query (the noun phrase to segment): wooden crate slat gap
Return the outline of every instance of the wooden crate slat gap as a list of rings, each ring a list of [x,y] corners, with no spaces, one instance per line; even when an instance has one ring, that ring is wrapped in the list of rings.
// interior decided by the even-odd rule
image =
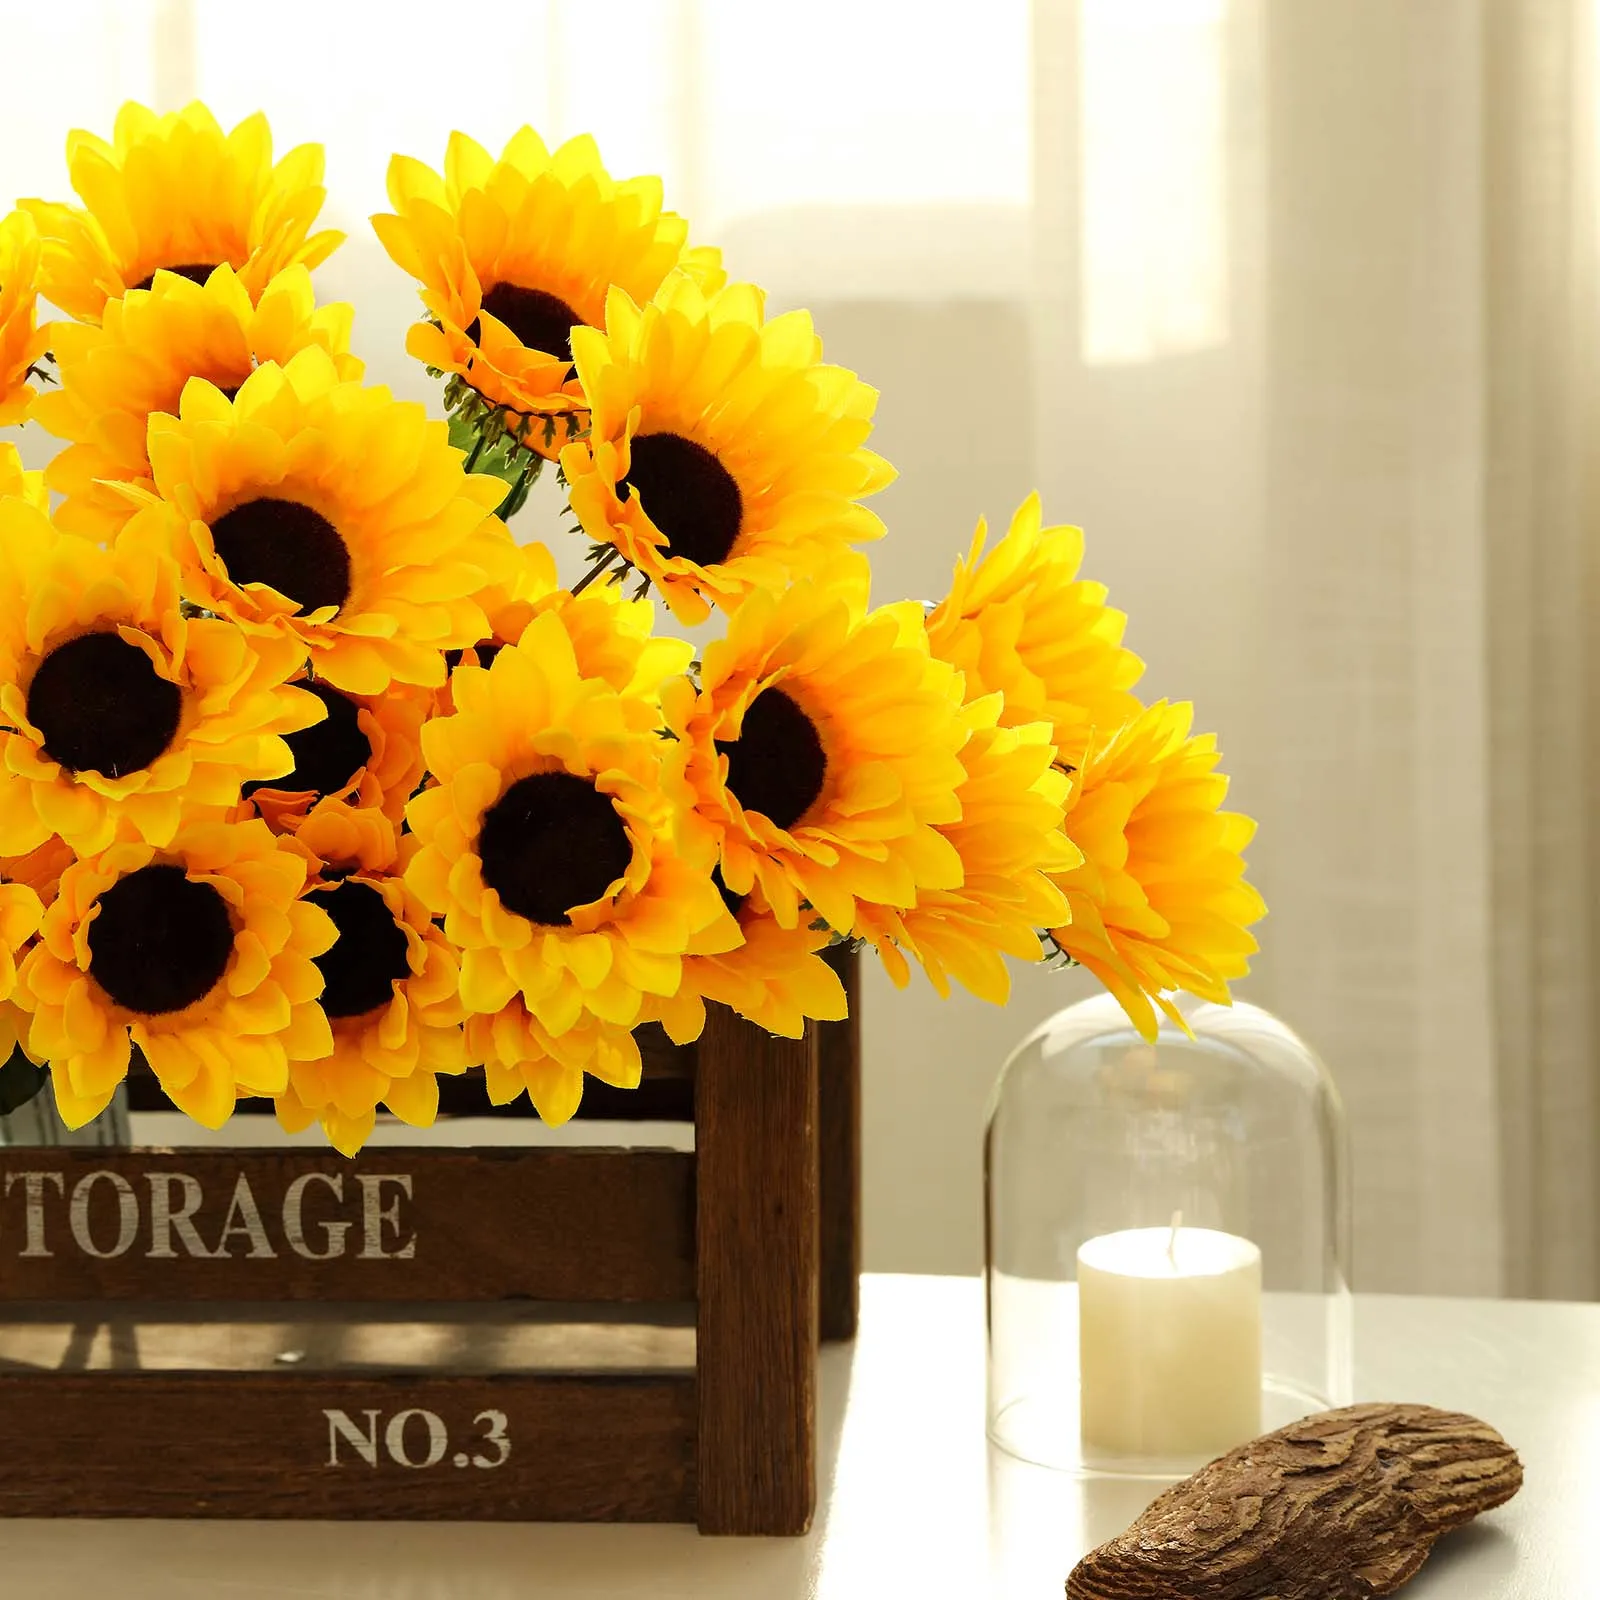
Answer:
[[[855,949],[840,944],[827,954],[845,989],[850,1012],[846,1021],[816,1029],[819,1056],[820,1270],[820,1330],[823,1341],[853,1340],[858,1330],[861,1265],[862,1125],[860,958]]]
[[[697,1311],[693,1303],[633,1305],[538,1302],[421,1304],[304,1302],[127,1304],[98,1300],[72,1303],[13,1303],[0,1327],[0,1371],[35,1374],[100,1372],[268,1374],[283,1384],[303,1374],[474,1376],[515,1374],[694,1373]]]

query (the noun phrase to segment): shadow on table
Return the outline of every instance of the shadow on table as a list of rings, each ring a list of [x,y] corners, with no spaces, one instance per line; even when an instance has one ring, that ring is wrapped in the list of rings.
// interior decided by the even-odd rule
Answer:
[[[1476,1592],[1483,1592],[1509,1577],[1519,1562],[1519,1547],[1513,1535],[1495,1522],[1493,1513],[1439,1540],[1406,1594],[1421,1600],[1435,1594],[1441,1597],[1469,1593],[1461,1584],[1468,1574]]]

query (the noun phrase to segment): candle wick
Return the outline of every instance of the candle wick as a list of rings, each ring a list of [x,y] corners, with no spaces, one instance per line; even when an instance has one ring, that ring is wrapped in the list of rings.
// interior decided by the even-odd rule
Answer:
[[[1172,1216],[1167,1252],[1170,1263],[1175,1271],[1177,1267],[1176,1256],[1176,1249],[1179,1231],[1181,1227],[1183,1214],[1181,1209],[1175,1211]]]

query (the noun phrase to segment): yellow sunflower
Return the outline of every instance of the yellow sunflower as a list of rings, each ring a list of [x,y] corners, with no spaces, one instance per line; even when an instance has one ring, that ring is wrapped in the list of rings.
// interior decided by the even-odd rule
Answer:
[[[309,864],[291,842],[277,840],[261,822],[199,825],[180,834],[166,849],[125,841],[69,867],[19,975],[18,1000],[31,1015],[29,1053],[51,1064],[58,1106],[69,1127],[82,1126],[103,1110],[128,1070],[132,1045],[143,1053],[173,1104],[202,1125],[217,1129],[231,1116],[239,1094],[277,1095],[286,1090],[289,1060],[325,1057],[333,1042],[317,998],[324,984],[314,960],[333,944],[337,929],[325,911],[301,898]]]
[[[0,1065],[4,1065],[18,1049],[32,1061],[26,1044],[29,1022],[28,1014],[14,1000],[0,1001]]]
[[[1017,511],[1006,536],[985,556],[986,524],[980,520],[968,558],[957,565],[952,590],[928,620],[933,653],[962,670],[969,698],[997,692],[1004,694],[1003,724],[1015,726],[1044,721],[1054,728],[1059,760],[1068,767],[1077,767],[1095,736],[1108,736],[1141,710],[1130,691],[1144,670],[1141,660],[1121,645],[1126,616],[1106,606],[1104,586],[1076,578],[1084,550],[1081,530],[1067,526],[1042,528],[1039,498],[1034,494]]]
[[[461,376],[476,394],[518,416],[562,419],[559,434],[535,427],[526,442],[545,450],[564,434],[571,415],[584,401],[569,379],[574,326],[601,324],[613,284],[641,300],[650,299],[673,268],[683,268],[712,289],[724,279],[717,251],[686,248],[687,224],[663,208],[659,178],[613,179],[606,173],[591,137],[574,138],[551,153],[533,129],[524,127],[508,143],[499,159],[460,132],[450,135],[442,177],[415,159],[396,154],[388,171],[388,193],[395,213],[373,216],[373,226],[392,260],[419,282],[429,320],[412,327],[407,350],[428,366]]]
[[[758,887],[782,927],[796,927],[807,903],[833,931],[851,933],[861,904],[910,905],[924,892],[961,886],[961,859],[939,828],[959,820],[957,792],[963,781],[959,681],[952,669],[930,657],[919,608],[905,604],[866,613],[861,588],[803,583],[780,594],[757,590],[732,614],[727,637],[706,647],[698,694],[686,682],[668,685],[668,718],[684,745],[697,816],[717,841],[725,885],[736,896]]]
[[[808,314],[797,310],[766,323],[761,292],[750,285],[733,284],[708,297],[686,274],[674,274],[643,310],[620,288],[607,301],[606,330],[578,329],[572,339],[578,375],[592,409],[590,436],[561,451],[573,510],[589,537],[614,549],[658,587],[675,615],[688,624],[705,620],[712,603],[729,611],[753,589],[781,587],[796,573],[835,569],[853,559],[849,546],[882,536],[882,521],[856,501],[893,481],[893,468],[865,447],[878,395],[847,369],[822,364],[822,350]]]
[[[203,283],[219,264],[231,265],[252,297],[259,296],[275,275],[293,264],[314,268],[342,242],[342,233],[309,233],[324,202],[322,148],[300,145],[274,166],[270,131],[264,114],[256,113],[225,134],[209,111],[198,102],[164,117],[130,101],[118,112],[112,142],[75,129],[67,143],[68,175],[85,208],[37,200],[22,201],[44,239],[41,291],[50,302],[82,322],[98,322],[108,302],[135,288],[149,288],[156,270],[166,269]]]
[[[1049,726],[1000,727],[1001,696],[990,694],[968,705],[962,715],[970,731],[960,756],[965,776],[958,793],[960,819],[939,829],[962,861],[963,879],[959,888],[927,891],[911,907],[864,906],[857,930],[876,948],[895,984],[904,988],[910,976],[906,953],[918,960],[941,996],[948,998],[952,977],[980,998],[1004,1005],[1011,991],[1004,954],[1035,962],[1043,956],[1038,931],[1065,919],[1066,901],[1047,874],[1068,870],[1082,860],[1061,829],[1069,788],[1067,776],[1054,765],[1055,751]]]
[[[740,937],[710,878],[710,852],[679,836],[676,826],[684,793],[672,744],[637,728],[622,696],[601,679],[584,677],[559,613],[535,617],[516,644],[499,650],[490,669],[462,667],[454,677],[456,712],[425,727],[423,746],[436,783],[408,806],[407,819],[420,844],[406,879],[462,951],[461,995],[469,1013],[508,1016],[492,1030],[495,1064],[508,1071],[551,1054],[580,1081],[597,1023],[625,1031],[646,1018],[652,999],[676,994],[683,983],[683,956],[691,949],[731,948]],[[531,1027],[516,1028],[512,1002],[519,999]]]
[[[318,873],[329,863],[393,862],[402,847],[401,827],[380,810],[360,806],[345,798],[328,797],[319,801],[303,815],[294,818],[291,826],[273,830],[295,840]],[[247,805],[232,820],[248,820],[256,814]],[[309,849],[301,835],[309,830],[307,837],[316,841],[316,850]]]
[[[149,290],[131,290],[122,300],[108,302],[101,326],[60,324],[53,328],[53,352],[58,362],[60,386],[35,400],[32,418],[69,444],[47,468],[46,484],[66,498],[56,514],[60,527],[98,539],[113,538],[133,513],[133,503],[109,484],[130,483],[153,489],[147,450],[147,421],[154,412],[177,414],[183,389],[190,377],[202,377],[231,397],[259,363],[284,363],[302,349],[315,346],[329,352],[341,380],[359,379],[363,366],[348,350],[353,308],[347,305],[316,306],[308,271],[298,264],[271,280],[256,305],[231,267],[223,264],[202,284],[162,270]]]
[[[8,442],[0,442],[0,500],[15,498],[22,499],[42,513],[48,514],[50,507],[49,491],[45,488],[43,471],[24,470],[20,455],[15,446]]]
[[[276,1099],[279,1120],[292,1133],[319,1121],[333,1146],[352,1157],[371,1135],[380,1103],[412,1127],[431,1127],[438,1110],[437,1072],[460,1072],[467,1066],[457,955],[400,872],[392,829],[385,843],[361,832],[353,814],[332,809],[315,812],[298,831],[298,843],[311,852],[323,876],[309,884],[306,898],[332,918],[339,938],[315,960],[326,985],[319,1000],[332,1030],[332,1052],[319,1059],[290,1062],[288,1088]]]
[[[451,657],[449,666],[488,666],[502,647],[517,642],[535,616],[551,611],[558,613],[570,638],[582,676],[602,679],[625,698],[632,722],[645,731],[660,727],[660,695],[665,682],[687,671],[695,650],[688,641],[654,636],[655,609],[647,599],[626,599],[618,585],[598,582],[574,594],[560,580],[552,553],[536,541],[516,549],[507,581],[482,591],[478,597],[488,619],[488,634],[474,647]],[[447,686],[439,698],[440,709],[447,713],[454,708]]]
[[[1246,975],[1249,956],[1259,948],[1247,929],[1266,913],[1261,897],[1245,879],[1242,852],[1256,829],[1249,817],[1221,811],[1228,780],[1215,770],[1219,757],[1214,736],[1190,736],[1192,707],[1159,702],[1093,748],[1075,781],[1065,829],[1084,859],[1079,866],[1056,877],[1070,907],[1071,921],[1051,934],[1058,947],[1097,975],[1145,1035],[1153,1038],[1158,1023],[1150,1001],[1181,1022],[1168,995],[1180,989],[1221,1004],[1229,1003],[1228,981]]]
[[[33,220],[20,210],[0,218],[0,427],[22,421],[34,396],[28,380],[49,346],[50,334],[35,324],[41,265],[41,244]]]
[[[290,772],[247,789],[249,805],[278,832],[298,832],[307,817],[337,807],[376,812],[395,829],[425,773],[420,734],[432,706],[421,693],[393,691],[378,697],[351,696],[320,680],[298,680],[295,686],[314,697],[326,708],[326,718],[286,737],[294,761]]]
[[[55,901],[62,875],[77,859],[77,853],[60,838],[53,836],[35,849],[23,855],[0,857],[0,883],[19,883],[31,889],[46,908]]]
[[[16,988],[17,972],[14,958],[24,945],[38,930],[44,909],[37,893],[26,884],[9,880],[0,880],[0,999],[9,999]]]
[[[26,884],[0,879],[0,1067],[9,1060],[26,1028],[25,1015],[13,1000],[18,978],[17,956],[38,930],[44,909],[36,892]]]
[[[484,636],[486,621],[473,595],[494,578],[510,542],[490,512],[504,493],[499,479],[463,474],[461,453],[447,444],[445,423],[429,421],[421,404],[396,402],[386,388],[341,381],[335,360],[322,348],[307,348],[283,366],[264,364],[246,379],[233,400],[201,379],[185,386],[177,418],[157,413],[149,424],[149,456],[159,501],[147,500],[120,538],[170,553],[181,567],[186,599],[235,621],[258,639],[288,638],[308,653],[315,675],[350,695],[380,695],[394,683],[437,687],[445,677],[443,651],[468,646]]]
[[[76,854],[59,839],[51,839],[38,849],[20,857],[0,857],[0,1066],[20,1046],[27,1054],[28,1017],[14,999],[20,955],[38,928],[44,911],[56,898],[62,873],[76,861]]]
[[[808,919],[786,929],[779,923],[757,890],[743,896],[724,891],[724,899],[738,926],[743,942],[734,949],[706,954],[690,954],[685,963],[685,984],[678,994],[656,1001],[656,1016],[672,1038],[680,1042],[698,1037],[703,1025],[706,1000],[722,1003],[774,1035],[801,1038],[808,1020],[839,1021],[848,1015],[847,997],[840,979],[819,953],[831,945],[830,931]]]
[[[616,1088],[637,1089],[642,1077],[642,1060],[632,1029],[585,1012],[573,1026],[557,1036],[544,1026],[519,993],[497,1012],[468,1015],[465,1028],[469,1059],[483,1064],[491,1104],[509,1104],[525,1091],[543,1121],[553,1126],[568,1122],[580,1106],[586,1074]]]
[[[22,856],[57,835],[82,854],[102,852],[122,829],[154,845],[167,845],[185,820],[212,807],[219,813],[238,802],[242,781],[280,777],[294,765],[286,737],[325,715],[316,698],[287,685],[301,668],[301,652],[290,638],[252,641],[231,622],[186,618],[180,606],[178,572],[171,562],[122,547],[108,549],[55,532],[43,514],[20,499],[0,502],[0,707],[0,854]]]

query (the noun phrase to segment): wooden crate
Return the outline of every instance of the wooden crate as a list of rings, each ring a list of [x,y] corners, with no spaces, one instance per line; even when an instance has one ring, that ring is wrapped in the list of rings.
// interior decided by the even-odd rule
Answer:
[[[0,1457],[8,1461],[0,1515],[688,1521],[713,1534],[800,1534],[810,1525],[816,1500],[817,1339],[854,1334],[859,1257],[859,1043],[854,1023],[814,1029],[805,1041],[776,1040],[721,1010],[692,1051],[653,1050],[637,1112],[651,1120],[693,1116],[695,1151],[588,1148],[371,1148],[355,1161],[317,1150],[0,1149]],[[589,1114],[620,1115],[625,1106],[602,1095]]]

